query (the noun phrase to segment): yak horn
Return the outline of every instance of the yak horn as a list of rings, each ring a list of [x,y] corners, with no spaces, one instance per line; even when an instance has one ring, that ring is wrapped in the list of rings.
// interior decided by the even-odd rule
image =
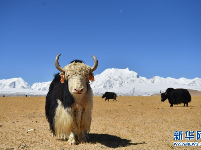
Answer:
[[[61,54],[58,54],[56,57],[55,61],[55,65],[58,70],[62,72],[65,72],[65,70],[63,70],[63,68],[59,65],[58,61],[59,57]]]
[[[92,55],[92,56],[94,60],[94,64],[92,68],[91,67],[92,72],[96,70],[98,66],[98,61],[96,57]]]

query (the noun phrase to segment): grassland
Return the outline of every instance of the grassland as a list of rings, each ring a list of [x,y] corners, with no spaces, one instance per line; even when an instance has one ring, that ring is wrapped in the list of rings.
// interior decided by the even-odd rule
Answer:
[[[62,150],[73,149],[82,150],[87,149],[91,150],[98,149],[157,149],[161,150],[168,149],[199,149],[200,147],[173,147],[174,137],[174,131],[201,131],[201,96],[193,96],[192,101],[189,105],[189,107],[183,107],[183,105],[175,105],[171,108],[167,100],[163,103],[162,103],[159,96],[151,96],[149,97],[117,97],[117,102],[110,101],[106,102],[99,97],[94,97],[93,119],[92,120],[91,131],[89,137],[89,142],[85,144],[81,144],[73,146],[68,145],[66,141],[59,140],[55,137],[53,137],[49,129],[49,125],[45,117],[45,97],[0,97],[0,149],[44,149],[51,150],[49,149]],[[201,142],[201,140],[192,139],[190,142]],[[181,142],[189,142],[186,138]]]

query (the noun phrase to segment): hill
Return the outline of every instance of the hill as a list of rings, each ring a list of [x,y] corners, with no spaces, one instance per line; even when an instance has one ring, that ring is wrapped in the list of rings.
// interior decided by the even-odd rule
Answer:
[[[127,68],[125,69],[120,69],[112,68],[104,70],[101,74],[95,75],[95,81],[90,83],[92,88],[95,95],[99,96],[103,94],[104,92],[109,91],[115,92],[119,95],[124,96],[148,96],[161,93],[165,91],[168,87],[177,88],[182,88],[186,89],[195,90],[193,94],[197,94],[200,93],[195,91],[201,91],[201,78],[187,79],[182,77],[178,79],[173,78],[169,77],[165,78],[159,76],[155,76],[149,79],[139,76],[137,72],[132,71]],[[7,79],[0,80],[0,96],[4,95],[13,96],[27,95],[34,96],[44,96],[47,94],[51,81],[47,82],[35,83],[31,86],[25,81],[21,78],[13,78]]]

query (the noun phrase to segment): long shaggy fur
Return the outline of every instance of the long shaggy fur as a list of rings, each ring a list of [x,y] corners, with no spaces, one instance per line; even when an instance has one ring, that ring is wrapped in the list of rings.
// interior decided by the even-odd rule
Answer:
[[[76,140],[76,139],[81,142],[85,142],[86,140],[86,134],[90,131],[91,119],[91,113],[93,105],[93,101],[92,99],[93,95],[89,82],[86,82],[87,91],[84,95],[80,96],[80,94],[75,95],[73,96],[70,92],[68,86],[68,80],[64,80],[64,84],[60,82],[61,78],[59,74],[56,74],[53,80],[50,85],[48,95],[47,93],[46,100],[45,110],[46,112],[46,117],[49,123],[51,131],[53,132],[53,134],[61,139],[68,139],[69,144],[75,144]],[[73,64],[76,61],[72,61]]]
[[[68,82],[66,79],[63,84],[60,82],[61,78],[59,74],[60,73],[56,74],[53,80],[50,85],[48,95],[47,93],[46,100],[45,110],[46,112],[46,117],[50,125],[50,128],[54,135],[55,135],[54,120],[55,113],[58,106],[58,101],[56,100],[60,100],[64,108],[71,107],[71,106],[75,101],[73,97],[70,93],[68,89]],[[64,99],[68,99],[68,101],[64,101]]]
[[[191,102],[191,96],[189,92],[187,91],[189,90],[183,89],[178,89],[168,88],[165,93],[161,93],[161,100],[162,102],[166,100],[167,99],[168,99],[170,104],[172,104],[169,106],[173,107],[173,104],[179,104],[184,103],[184,107],[185,105],[188,106],[188,103]]]

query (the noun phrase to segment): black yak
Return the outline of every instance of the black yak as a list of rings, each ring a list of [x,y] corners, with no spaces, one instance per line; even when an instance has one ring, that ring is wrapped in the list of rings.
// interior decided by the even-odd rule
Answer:
[[[167,99],[168,99],[170,104],[171,104],[170,107],[173,107],[173,104],[177,104],[184,103],[184,107],[185,105],[188,106],[188,103],[191,102],[191,96],[189,92],[187,91],[189,90],[183,89],[178,89],[168,88],[165,93],[161,93],[161,101],[163,102]]]
[[[105,92],[102,96],[103,99],[105,96],[105,101],[108,100],[109,102],[109,99],[113,99],[114,102],[114,100],[118,101],[116,100],[117,94],[113,92]]]

